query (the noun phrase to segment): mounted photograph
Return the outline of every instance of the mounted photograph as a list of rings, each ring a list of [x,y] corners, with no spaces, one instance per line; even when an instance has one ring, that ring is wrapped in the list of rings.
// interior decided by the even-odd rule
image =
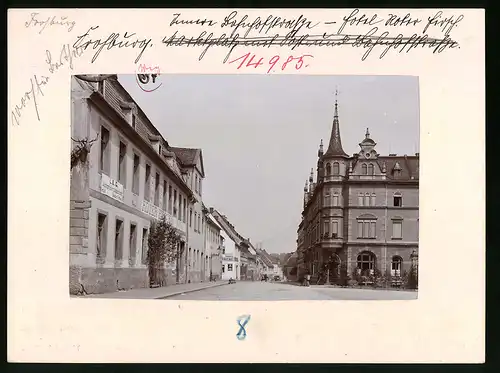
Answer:
[[[135,74],[72,75],[71,80],[71,139],[69,222],[69,296],[81,298],[235,301],[329,300],[417,300],[419,264],[419,78],[414,76],[254,75],[203,75],[161,74],[161,66],[140,66]]]

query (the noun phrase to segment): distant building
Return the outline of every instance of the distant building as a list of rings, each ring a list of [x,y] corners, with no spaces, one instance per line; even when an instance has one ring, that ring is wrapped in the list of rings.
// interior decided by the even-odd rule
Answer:
[[[225,248],[224,239],[221,233],[221,228],[212,215],[209,210],[209,209],[204,208],[205,234],[205,249],[206,255],[209,259],[209,275],[211,272],[214,279],[222,279],[222,253]]]
[[[240,280],[242,240],[235,230],[233,225],[228,221],[227,217],[221,214],[213,208],[210,208],[210,212],[218,224],[221,228],[221,235],[224,241],[224,247],[222,251],[222,279],[225,280],[232,278],[236,280]]]
[[[395,154],[382,156],[376,152],[376,143],[371,137],[368,129],[360,144],[360,152],[349,156],[342,149],[337,101],[335,103],[334,115],[331,135],[327,150],[323,152],[322,140],[318,153],[317,174],[315,179],[312,171],[304,189],[302,220],[298,227],[297,252],[299,275],[309,272],[314,281],[320,270],[330,269],[330,279],[334,279],[340,275],[341,266],[344,265],[350,276],[353,271],[371,273],[377,270],[383,273],[400,274],[410,269],[412,252],[418,252],[419,212],[419,154],[399,156]]]

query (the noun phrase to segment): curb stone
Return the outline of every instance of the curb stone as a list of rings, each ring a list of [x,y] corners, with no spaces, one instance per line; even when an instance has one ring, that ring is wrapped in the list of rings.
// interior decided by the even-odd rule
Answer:
[[[178,292],[153,298],[154,299],[165,299],[179,295],[203,290],[217,287],[225,285],[228,285],[228,283],[223,283],[221,284],[217,284],[210,286],[199,288],[191,289],[183,291],[178,291]]]

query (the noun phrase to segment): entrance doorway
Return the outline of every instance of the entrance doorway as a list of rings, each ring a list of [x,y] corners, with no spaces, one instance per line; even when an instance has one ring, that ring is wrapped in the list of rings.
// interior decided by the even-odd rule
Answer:
[[[339,256],[335,253],[333,253],[329,258],[328,263],[327,261],[327,266],[329,277],[329,282],[333,284],[337,284],[339,282],[340,278],[341,261]]]

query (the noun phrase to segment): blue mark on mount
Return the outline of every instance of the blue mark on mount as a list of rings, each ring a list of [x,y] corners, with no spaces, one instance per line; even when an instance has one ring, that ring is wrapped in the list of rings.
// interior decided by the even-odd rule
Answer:
[[[238,317],[237,322],[240,328],[236,336],[238,340],[243,340],[245,339],[247,334],[245,328],[251,317],[250,315],[245,315]]]

